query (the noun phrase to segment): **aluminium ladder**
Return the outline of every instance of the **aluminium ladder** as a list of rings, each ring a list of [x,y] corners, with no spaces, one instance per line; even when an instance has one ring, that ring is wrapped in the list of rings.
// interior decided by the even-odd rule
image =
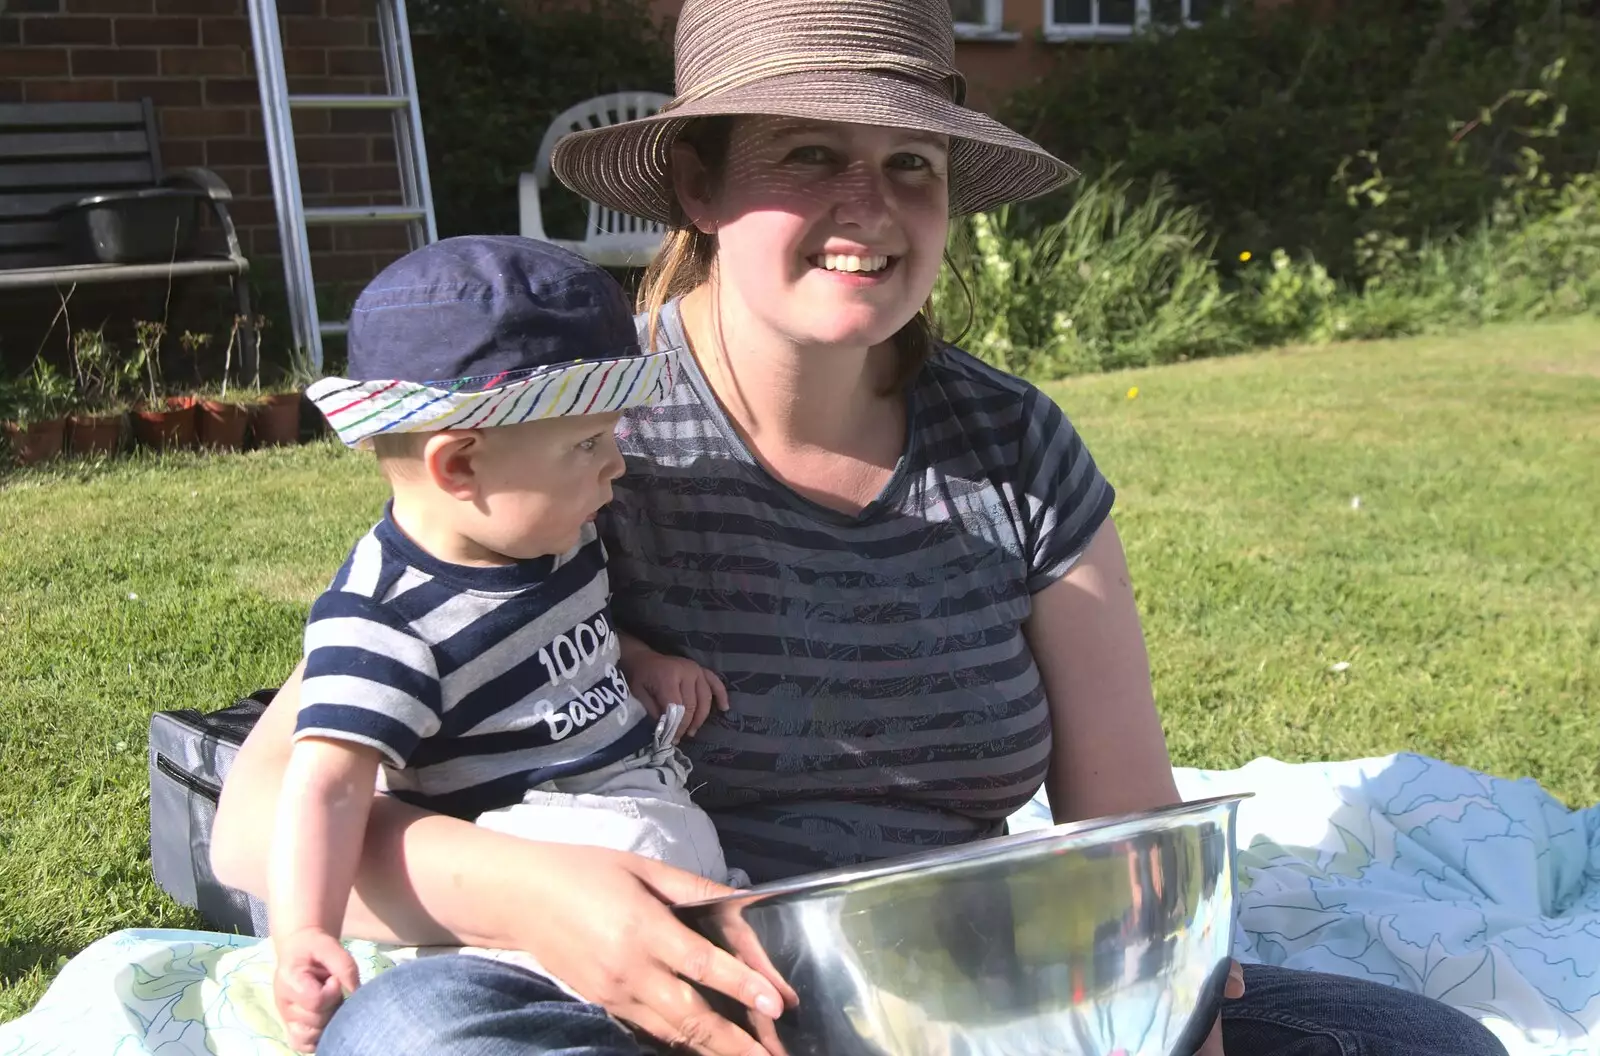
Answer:
[[[347,334],[349,321],[320,321],[307,237],[307,225],[339,226],[398,223],[406,226],[412,250],[438,239],[413,64],[405,0],[375,0],[388,91],[380,95],[289,95],[276,0],[248,0],[262,109],[275,200],[282,259],[295,348],[313,374],[320,377],[323,367],[323,336]],[[292,110],[386,110],[392,113],[402,201],[391,205],[306,207],[303,200],[291,114]]]

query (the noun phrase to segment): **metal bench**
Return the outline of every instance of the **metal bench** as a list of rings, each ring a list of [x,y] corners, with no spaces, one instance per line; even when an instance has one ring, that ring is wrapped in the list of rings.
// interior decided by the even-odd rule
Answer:
[[[234,290],[240,324],[241,365],[245,377],[254,377],[257,365],[247,277],[248,268],[227,205],[233,197],[225,182],[207,168],[163,169],[153,108],[149,99],[135,103],[0,103],[0,291],[30,288],[210,276],[228,277]],[[225,243],[224,253],[153,263],[75,263],[61,242],[52,209],[100,193],[161,187],[189,187],[201,192],[219,226]]]

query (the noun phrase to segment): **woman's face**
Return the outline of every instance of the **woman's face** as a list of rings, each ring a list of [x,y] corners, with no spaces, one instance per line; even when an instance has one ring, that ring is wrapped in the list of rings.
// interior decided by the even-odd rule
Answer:
[[[890,128],[771,117],[745,117],[734,122],[725,168],[717,180],[680,183],[679,190],[696,224],[718,238],[718,279],[724,296],[735,295],[751,314],[780,334],[802,346],[872,346],[888,340],[924,306],[936,280],[948,232],[948,139],[940,135]]]

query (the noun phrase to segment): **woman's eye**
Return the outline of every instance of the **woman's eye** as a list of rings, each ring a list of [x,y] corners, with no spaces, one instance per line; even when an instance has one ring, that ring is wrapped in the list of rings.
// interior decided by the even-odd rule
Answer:
[[[790,151],[785,160],[789,162],[801,164],[828,164],[832,159],[832,153],[827,148],[819,146],[801,146]]]
[[[932,167],[929,160],[919,155],[906,153],[894,155],[890,162],[892,168],[915,171],[925,170]]]

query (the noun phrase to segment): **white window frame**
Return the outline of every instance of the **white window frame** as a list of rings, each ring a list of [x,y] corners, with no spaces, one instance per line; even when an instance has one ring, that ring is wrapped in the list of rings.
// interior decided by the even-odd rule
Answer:
[[[1110,24],[1102,26],[1098,20],[1102,0],[1090,0],[1094,23],[1073,23],[1056,21],[1054,15],[1055,0],[1043,0],[1044,32],[1047,40],[1124,39],[1139,31],[1147,29],[1151,24],[1151,0],[1134,0],[1135,16],[1133,25]],[[1196,29],[1200,24],[1191,17],[1192,0],[1180,0],[1183,13],[1183,26]]]
[[[1016,39],[1017,34],[1007,34],[1003,29],[1004,0],[983,0],[984,12],[984,22],[954,22],[955,38],[963,40],[983,40]]]

